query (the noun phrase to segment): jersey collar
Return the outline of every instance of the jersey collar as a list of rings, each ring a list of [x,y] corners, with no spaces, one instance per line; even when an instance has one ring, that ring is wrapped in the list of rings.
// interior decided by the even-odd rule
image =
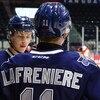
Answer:
[[[6,51],[12,58],[14,55],[8,48]]]
[[[38,44],[37,49],[37,50],[42,51],[50,50],[63,49],[63,47],[59,45],[51,43],[42,42]]]

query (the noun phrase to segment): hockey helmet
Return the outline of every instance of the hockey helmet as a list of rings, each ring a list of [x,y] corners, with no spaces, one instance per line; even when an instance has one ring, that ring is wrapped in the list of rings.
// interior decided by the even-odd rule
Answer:
[[[31,21],[29,17],[25,16],[18,16],[16,15],[11,18],[10,19],[8,25],[8,30],[12,32],[12,33],[16,31],[32,31],[34,28],[33,22]]]
[[[41,4],[35,15],[35,23],[36,35],[39,37],[43,36],[46,37],[59,37],[63,35],[65,33],[69,33],[71,28],[71,18],[69,12],[65,7],[64,5],[59,2],[48,2]]]

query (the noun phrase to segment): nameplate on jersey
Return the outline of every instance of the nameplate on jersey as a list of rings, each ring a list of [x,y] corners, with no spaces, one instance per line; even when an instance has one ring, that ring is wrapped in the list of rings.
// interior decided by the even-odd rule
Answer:
[[[63,69],[47,68],[43,68],[33,67],[35,68],[29,67],[17,67],[15,68],[10,68],[9,70],[5,71],[4,70],[0,73],[2,77],[4,87],[5,86],[7,86],[13,84],[27,83],[40,84],[56,85],[64,86],[67,87],[75,89],[80,89],[80,87],[79,83],[83,76],[83,74],[77,72],[73,72],[68,70]]]

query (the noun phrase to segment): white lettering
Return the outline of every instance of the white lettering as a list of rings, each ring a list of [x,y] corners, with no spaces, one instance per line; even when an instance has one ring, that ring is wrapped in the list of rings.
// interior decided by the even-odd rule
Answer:
[[[51,73],[50,84],[53,84],[54,81],[53,81],[55,77],[55,69],[52,69]]]
[[[24,80],[23,78],[24,82],[24,83],[28,83],[26,82],[31,83],[32,82],[31,78],[32,80],[32,68],[28,67],[25,67],[24,70]]]
[[[61,69],[47,68],[41,68],[33,67],[35,68],[27,67],[18,67],[16,68],[10,68],[9,70],[5,71],[1,71],[2,78],[4,86],[8,86],[9,85],[23,82],[23,83],[44,84],[55,85],[59,85],[71,88],[78,89],[80,88],[80,82],[83,76],[83,74],[77,72],[73,72],[68,70]]]
[[[15,73],[16,71],[15,75],[16,73],[16,83],[19,83],[20,79],[18,79],[22,76],[21,71],[23,71],[23,67],[17,67]]]
[[[9,78],[9,82],[8,80],[6,76],[9,76],[5,74],[7,73],[5,71],[1,71],[2,77],[3,75],[4,86],[11,85],[9,84],[15,83],[14,75],[13,68],[11,68],[10,67],[9,72],[10,77],[7,77]]]
[[[64,77],[62,83],[63,86],[67,85],[67,87],[70,87],[72,78],[73,77],[73,73],[70,71],[65,70]]]
[[[76,73],[75,71],[73,78],[71,87],[77,89],[81,88],[80,87],[78,84],[79,82],[79,78],[82,78],[83,75],[79,73]]]
[[[1,73],[3,78],[4,86],[6,86],[11,84],[10,80],[8,81],[6,76],[5,71],[1,71]]]
[[[65,71],[61,69],[56,69],[55,76],[54,84],[59,85],[61,85],[61,79],[60,81],[61,78],[61,74]]]
[[[45,84],[49,84],[50,80],[50,77],[51,69],[49,69],[43,68],[42,77],[42,84],[47,83]]]
[[[33,75],[34,73],[33,78],[33,83],[40,83],[39,74],[40,71],[41,73],[42,69],[43,68],[34,68],[34,70]]]

